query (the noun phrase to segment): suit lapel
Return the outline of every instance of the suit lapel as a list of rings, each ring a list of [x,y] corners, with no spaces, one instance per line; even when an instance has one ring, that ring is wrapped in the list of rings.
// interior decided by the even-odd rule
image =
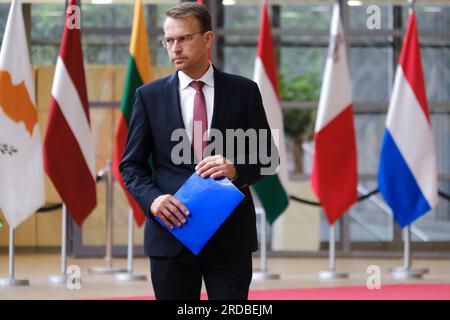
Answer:
[[[180,103],[179,90],[179,80],[176,71],[169,79],[166,87],[166,91],[165,97],[167,97],[167,106],[170,110],[170,114],[174,116],[174,123],[175,129],[180,128],[185,128],[182,116]]]

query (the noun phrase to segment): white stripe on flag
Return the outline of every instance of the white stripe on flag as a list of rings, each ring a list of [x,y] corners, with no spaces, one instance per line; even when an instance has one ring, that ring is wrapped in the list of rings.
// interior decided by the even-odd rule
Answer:
[[[84,158],[88,166],[93,177],[95,177],[95,157],[92,137],[88,121],[82,104],[76,89],[62,59],[58,56],[52,90],[52,95],[58,103],[66,121],[74,135],[82,152]]]
[[[437,177],[436,159],[434,154],[436,154],[432,130],[416,97],[400,66],[397,67],[391,102],[388,110],[386,125],[405,161],[408,165],[426,199],[431,207],[434,207],[438,201],[436,192],[437,188],[437,180],[431,177]]]
[[[346,108],[352,103],[351,89],[347,63],[346,42],[339,14],[339,5],[335,4],[331,25],[330,37],[330,41],[334,41],[334,46],[337,47],[337,51],[333,53],[329,52],[326,62],[317,116],[315,127],[315,132],[318,132],[334,119]]]
[[[288,185],[288,179],[285,144],[284,133],[283,117],[281,105],[270,80],[265,70],[264,65],[260,57],[257,55],[255,62],[254,75],[253,79],[257,83],[262,96],[262,99],[265,111],[272,133],[274,139],[279,151],[280,159],[280,164],[278,174],[280,178],[282,185],[286,189]],[[275,129],[278,131],[273,131]]]

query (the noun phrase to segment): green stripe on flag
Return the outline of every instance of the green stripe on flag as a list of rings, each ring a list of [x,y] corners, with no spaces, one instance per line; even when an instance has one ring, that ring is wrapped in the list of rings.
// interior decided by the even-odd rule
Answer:
[[[259,199],[266,213],[266,217],[271,225],[285,209],[288,205],[288,197],[279,179],[278,175],[271,175],[265,177],[261,180],[254,184],[253,187],[258,196]]]
[[[136,89],[143,84],[143,82],[137,68],[136,62],[133,56],[130,55],[128,62],[126,75],[125,80],[125,85],[121,103],[121,111],[127,125],[128,127],[130,120],[133,100],[135,93]]]

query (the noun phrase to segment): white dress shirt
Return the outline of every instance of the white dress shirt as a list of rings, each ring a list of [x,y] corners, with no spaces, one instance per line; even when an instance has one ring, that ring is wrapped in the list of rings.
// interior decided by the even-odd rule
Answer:
[[[181,71],[178,72],[179,84],[179,91],[181,111],[185,128],[190,141],[192,143],[193,120],[194,102],[194,98],[196,90],[189,85],[193,81],[201,81],[205,83],[202,90],[205,97],[207,116],[207,122],[208,138],[209,136],[213,114],[214,104],[214,70],[211,63],[208,69],[199,79],[193,79]]]

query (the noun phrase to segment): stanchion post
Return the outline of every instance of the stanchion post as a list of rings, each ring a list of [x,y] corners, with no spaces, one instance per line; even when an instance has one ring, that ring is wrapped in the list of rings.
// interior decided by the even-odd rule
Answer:
[[[260,207],[256,208],[256,213],[260,215],[260,269],[253,271],[253,280],[257,280],[280,279],[280,275],[268,272],[267,263],[267,237],[266,214],[264,209]]]
[[[111,159],[107,159],[105,167],[102,172],[106,177],[106,187],[105,185],[106,193],[106,254],[104,259],[106,262],[106,266],[102,267],[93,267],[89,268],[89,272],[93,274],[113,274],[119,272],[125,272],[125,269],[118,269],[113,267],[112,264],[113,228],[113,188],[112,163]]]
[[[122,273],[116,273],[114,278],[118,281],[146,281],[148,276],[142,275],[138,275],[134,274],[133,268],[133,263],[134,255],[133,251],[134,241],[134,217],[132,208],[129,209],[128,226],[128,236],[127,259],[127,271]]]

